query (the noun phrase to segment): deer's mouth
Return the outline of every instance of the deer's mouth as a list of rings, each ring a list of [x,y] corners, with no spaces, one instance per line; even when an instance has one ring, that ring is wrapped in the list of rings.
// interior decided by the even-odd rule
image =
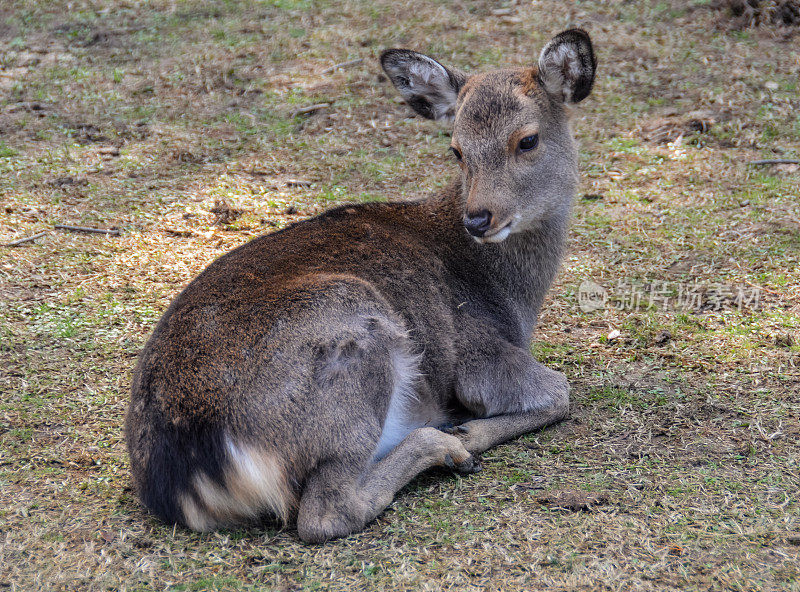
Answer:
[[[515,220],[512,219],[502,226],[495,230],[490,231],[480,237],[475,237],[478,242],[482,244],[489,243],[499,243],[506,239],[511,233],[513,224]]]

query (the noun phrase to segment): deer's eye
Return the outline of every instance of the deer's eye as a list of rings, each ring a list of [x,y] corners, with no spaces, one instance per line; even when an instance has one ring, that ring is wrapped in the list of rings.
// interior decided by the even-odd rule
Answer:
[[[518,146],[521,152],[526,152],[530,151],[534,149],[538,146],[539,140],[538,134],[534,134],[521,139]]]
[[[450,147],[450,149],[455,156],[458,162],[462,160],[462,155],[460,151],[456,148],[454,147]]]

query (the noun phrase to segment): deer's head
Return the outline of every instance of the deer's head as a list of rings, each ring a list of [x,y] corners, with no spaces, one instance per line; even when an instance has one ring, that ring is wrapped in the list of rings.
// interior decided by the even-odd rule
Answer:
[[[381,55],[382,66],[407,103],[419,114],[430,119],[454,121],[451,149],[462,171],[464,198],[464,227],[479,242],[501,242],[510,235],[533,228],[542,220],[568,210],[577,185],[577,158],[569,122],[568,106],[584,99],[590,93],[594,79],[596,63],[589,35],[581,29],[572,29],[555,36],[542,50],[537,64],[527,68],[498,70],[470,76],[453,68],[448,68],[426,55],[403,49],[389,49]]]

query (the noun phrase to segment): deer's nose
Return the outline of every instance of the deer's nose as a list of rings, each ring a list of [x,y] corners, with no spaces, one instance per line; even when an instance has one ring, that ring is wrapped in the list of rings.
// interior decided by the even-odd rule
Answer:
[[[467,213],[464,219],[464,226],[471,235],[475,237],[482,237],[489,228],[491,223],[492,215],[489,211],[484,209],[476,213]]]

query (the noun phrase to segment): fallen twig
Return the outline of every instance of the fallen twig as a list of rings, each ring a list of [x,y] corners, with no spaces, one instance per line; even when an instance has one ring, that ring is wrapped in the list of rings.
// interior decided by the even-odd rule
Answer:
[[[163,228],[163,232],[170,235],[180,237],[184,237],[184,238],[193,236],[195,234],[190,230],[182,230],[167,228]]]
[[[15,247],[23,244],[29,242],[31,242],[43,236],[49,232],[47,231],[43,231],[36,234],[13,241],[4,245],[4,246],[9,247]]]
[[[800,164],[800,160],[794,159],[766,159],[762,160],[758,160],[752,161],[749,164],[753,166],[767,165],[782,164]]]
[[[310,181],[301,179],[288,179],[285,183],[285,187],[309,187],[313,184]]]
[[[757,290],[766,292],[773,295],[781,296],[783,295],[779,292],[771,290],[762,286],[757,285],[751,282],[746,279],[742,280],[750,286],[757,289]]]
[[[308,106],[300,108],[296,110],[292,113],[292,118],[302,114],[306,114],[331,107],[331,103],[319,103]]]
[[[356,59],[340,63],[337,64],[324,70],[323,70],[321,74],[327,74],[331,73],[340,68],[344,68],[353,66],[359,64],[363,62],[363,58]]]
[[[116,236],[120,236],[120,231],[116,229],[102,229],[86,227],[75,226],[60,224],[56,224],[54,227],[57,229],[67,230],[73,232],[79,232],[101,234],[111,235]]]

